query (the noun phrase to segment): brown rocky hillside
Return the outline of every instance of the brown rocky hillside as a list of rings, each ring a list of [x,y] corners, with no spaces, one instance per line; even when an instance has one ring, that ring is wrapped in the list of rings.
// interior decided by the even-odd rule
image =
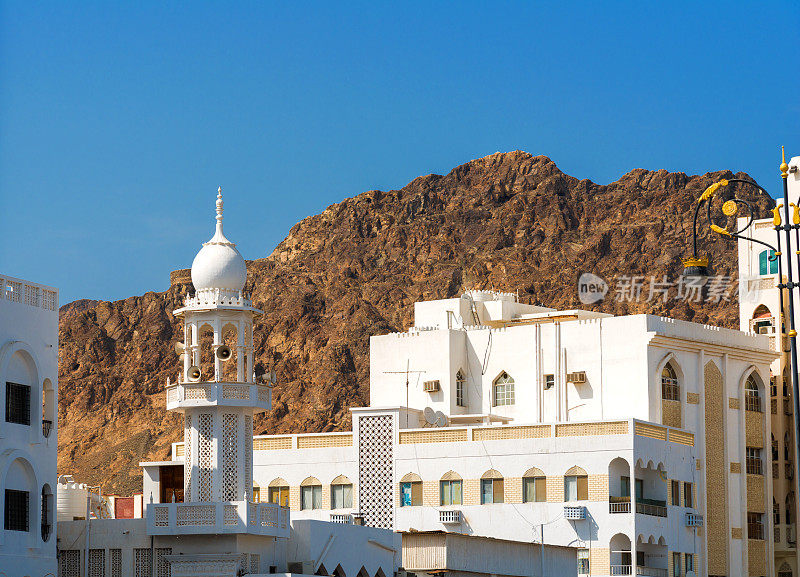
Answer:
[[[459,166],[446,175],[429,175],[416,179],[400,190],[366,192],[348,199],[298,223],[268,257],[249,262],[248,288],[256,306],[265,311],[256,328],[257,361],[264,366],[274,363],[280,376],[271,413],[257,422],[257,432],[328,431],[349,427],[349,407],[368,403],[368,336],[407,328],[411,324],[414,301],[459,295],[467,287],[519,291],[520,299],[559,308],[580,306],[575,287],[578,273],[590,270],[610,280],[620,274],[676,277],[681,272],[679,256],[687,254],[692,209],[697,196],[708,185],[732,172],[718,172],[699,176],[635,169],[607,187],[563,174],[549,158],[516,152],[491,155]],[[178,363],[171,344],[182,339],[173,315],[189,287],[175,282],[167,292],[151,292],[116,302],[78,301],[62,307],[60,325],[59,471],[122,494],[141,491],[140,460],[167,458],[170,443],[180,438],[178,419],[166,413],[163,390],[167,378],[176,379]],[[736,327],[736,302],[714,304],[620,302],[611,295],[596,308],[617,313],[649,311],[678,318]],[[713,256],[714,273],[735,276],[735,243],[711,236],[703,242]],[[752,196],[763,213],[775,203],[767,196]]]

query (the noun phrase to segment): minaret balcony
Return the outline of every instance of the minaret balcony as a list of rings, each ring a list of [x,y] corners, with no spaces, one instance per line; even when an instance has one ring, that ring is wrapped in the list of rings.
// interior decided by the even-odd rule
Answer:
[[[146,523],[148,535],[246,534],[269,536],[279,538],[288,538],[290,533],[290,517],[289,508],[273,503],[259,503],[244,501],[235,502],[205,502],[148,504],[146,508]]]
[[[257,383],[222,382],[183,382],[167,386],[166,391],[167,410],[183,410],[193,408],[217,406],[257,408],[263,410],[271,410],[272,390],[269,385]]]

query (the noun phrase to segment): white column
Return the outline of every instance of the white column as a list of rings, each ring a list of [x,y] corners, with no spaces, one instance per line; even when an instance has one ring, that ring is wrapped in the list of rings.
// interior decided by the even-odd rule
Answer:
[[[222,372],[222,364],[216,355],[216,348],[222,343],[221,327],[221,323],[219,319],[215,319],[213,323],[214,338],[213,343],[212,352],[214,363],[214,381],[220,381]]]
[[[244,374],[245,370],[245,358],[244,360],[245,350],[244,343],[245,337],[244,333],[245,327],[245,323],[240,320],[237,324],[237,382],[247,382]]]

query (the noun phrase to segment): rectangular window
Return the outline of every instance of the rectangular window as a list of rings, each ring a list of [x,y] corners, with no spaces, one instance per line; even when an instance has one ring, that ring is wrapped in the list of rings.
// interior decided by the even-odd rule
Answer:
[[[285,507],[289,507],[289,488],[285,486],[279,487],[270,487],[268,493],[269,498],[269,502],[278,504]]]
[[[312,509],[321,509],[321,493],[322,487],[319,485],[301,486],[301,509],[305,510]]]
[[[763,517],[761,513],[747,512],[748,532],[748,539],[760,540],[764,540],[764,534],[762,517]]]
[[[30,402],[31,390],[30,386],[10,382],[6,382],[6,422],[26,425],[30,426]]]
[[[10,489],[5,489],[4,530],[21,531],[25,532],[29,531],[29,492]]]
[[[681,487],[680,482],[676,480],[671,480],[671,504],[674,506],[680,506],[680,491]]]
[[[691,571],[694,571],[694,559],[692,554],[686,553],[688,554],[684,554],[684,559],[685,573],[687,573]]]
[[[422,482],[403,482],[401,485],[401,506],[422,506]]]
[[[686,482],[682,485],[684,485],[684,507],[694,508],[693,499],[693,488],[692,483]]]
[[[444,506],[447,505],[462,505],[462,480],[446,480],[440,482],[440,504]]]
[[[504,503],[504,479],[481,479],[481,504],[485,504]]]
[[[555,379],[554,374],[545,374],[544,377],[544,389],[546,390],[550,389],[554,386],[555,382]]]
[[[681,577],[681,553],[672,553],[673,561],[673,577]]]
[[[564,495],[564,501],[579,501],[588,499],[588,476],[565,476]]]
[[[331,486],[331,496],[332,508],[335,509],[352,508],[352,484],[336,484]]]
[[[523,479],[523,502],[546,502],[546,481],[545,477],[527,477]]]
[[[579,549],[577,555],[578,553],[577,564],[577,573],[580,575],[590,575],[589,556],[589,549]]]
[[[761,448],[746,447],[746,474],[763,475],[763,471],[761,455]]]
[[[626,476],[621,476],[621,497],[631,497],[630,486],[630,478]]]
[[[494,385],[494,406],[506,406],[515,404],[514,381],[509,382],[499,382]]]
[[[759,275],[776,274],[778,273],[778,259],[775,257],[776,253],[772,250],[763,250],[759,255]],[[775,260],[770,260],[771,258]]]

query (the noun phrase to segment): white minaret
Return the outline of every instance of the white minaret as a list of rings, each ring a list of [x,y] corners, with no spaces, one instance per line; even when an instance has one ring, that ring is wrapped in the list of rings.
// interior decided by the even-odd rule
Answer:
[[[174,315],[183,317],[185,344],[176,348],[183,349],[183,370],[178,386],[168,390],[167,408],[184,413],[185,468],[184,473],[184,502],[239,502],[252,500],[253,415],[271,409],[271,388],[254,381],[253,318],[262,312],[254,308],[243,293],[247,273],[245,261],[234,245],[223,233],[223,201],[220,187],[216,202],[216,230],[214,236],[205,243],[193,261],[191,272],[195,295],[187,298],[185,306],[175,311]]]

